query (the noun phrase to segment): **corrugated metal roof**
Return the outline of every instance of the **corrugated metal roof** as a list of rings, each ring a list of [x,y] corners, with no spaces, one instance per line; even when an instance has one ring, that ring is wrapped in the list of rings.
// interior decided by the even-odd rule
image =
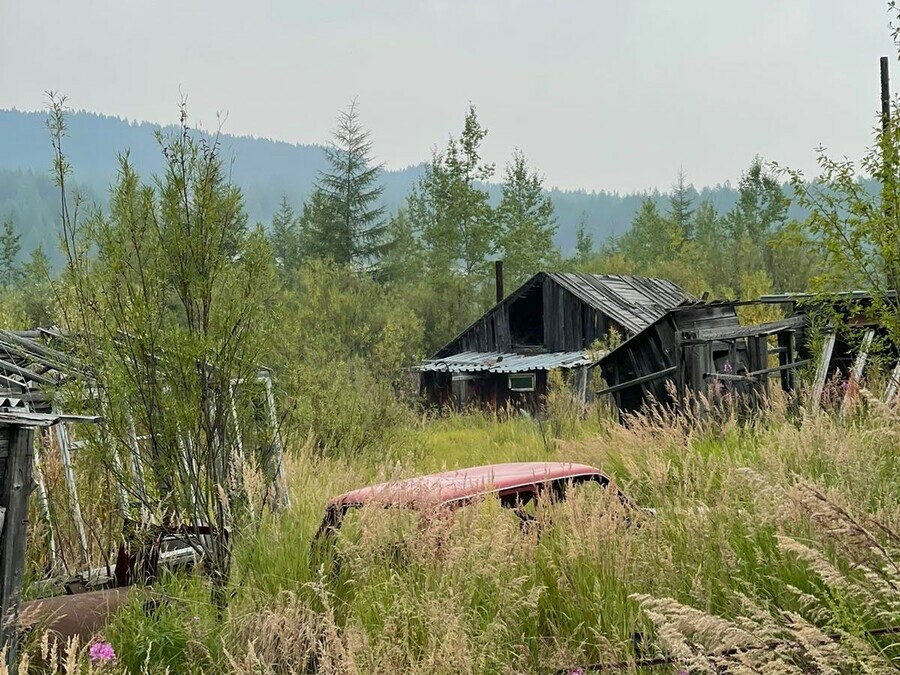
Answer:
[[[420,371],[433,372],[475,372],[512,373],[554,369],[558,368],[569,369],[592,364],[596,359],[584,352],[560,352],[525,355],[512,353],[490,352],[475,352],[469,351],[437,359],[426,360],[420,367]]]
[[[596,275],[576,273],[547,273],[550,278],[587,304],[603,312],[632,334],[636,334],[663,316],[668,310],[693,301],[693,297],[687,294],[674,283],[664,279],[616,275]]]

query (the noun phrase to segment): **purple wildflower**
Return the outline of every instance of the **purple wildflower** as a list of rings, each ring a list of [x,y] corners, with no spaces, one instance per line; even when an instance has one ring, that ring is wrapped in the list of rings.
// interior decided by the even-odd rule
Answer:
[[[99,641],[92,644],[89,651],[89,655],[92,665],[97,666],[102,666],[106,664],[115,662],[116,658],[115,652],[111,644],[105,641]]]
[[[571,671],[570,671],[569,675],[584,675],[584,670],[580,667],[576,667],[576,668]]]
[[[733,369],[732,365],[728,362],[726,361],[723,365],[722,369],[724,373],[729,374],[731,373]]]

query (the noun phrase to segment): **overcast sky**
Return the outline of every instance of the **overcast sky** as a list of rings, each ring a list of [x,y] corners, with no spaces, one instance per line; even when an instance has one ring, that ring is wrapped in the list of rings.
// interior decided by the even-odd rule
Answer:
[[[887,26],[889,18],[884,0],[256,0],[78,0],[0,0],[0,108],[42,109],[46,89],[65,92],[74,107],[139,120],[175,123],[180,90],[187,94],[192,120],[211,125],[218,110],[229,113],[225,131],[304,143],[325,142],[337,111],[358,96],[364,122],[373,132],[376,154],[392,169],[419,162],[459,130],[469,101],[489,131],[483,155],[502,166],[516,146],[544,173],[548,186],[627,191],[669,187],[680,166],[697,187],[736,179],[755,154],[797,167],[813,169],[814,147],[822,142],[837,155],[859,156],[870,141],[878,105],[878,56],[890,55],[895,81],[900,88],[900,68]]]

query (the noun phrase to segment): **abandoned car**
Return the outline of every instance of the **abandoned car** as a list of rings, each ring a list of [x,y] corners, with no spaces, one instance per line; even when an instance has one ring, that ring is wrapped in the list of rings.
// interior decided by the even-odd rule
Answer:
[[[387,508],[399,508],[423,512],[441,507],[455,509],[487,496],[497,496],[502,506],[513,509],[522,518],[528,518],[522,507],[544,496],[560,501],[566,498],[568,486],[592,482],[604,487],[612,487],[619,502],[629,510],[647,512],[638,507],[616,487],[611,479],[599,469],[586,465],[563,462],[522,462],[488,465],[449,471],[383,483],[357,489],[335,497],[328,502],[325,515],[316,537],[319,539],[339,529],[349,511],[371,505]]]

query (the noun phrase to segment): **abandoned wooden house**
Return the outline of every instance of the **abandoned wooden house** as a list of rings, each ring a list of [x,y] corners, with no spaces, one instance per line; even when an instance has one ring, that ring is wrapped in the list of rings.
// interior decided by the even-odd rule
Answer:
[[[674,308],[654,323],[597,361],[606,387],[596,394],[611,396],[622,415],[638,412],[648,403],[680,406],[691,399],[732,396],[754,406],[771,394],[771,378],[778,378],[781,389],[792,392],[798,384],[798,369],[816,363],[809,400],[819,405],[828,378],[861,380],[874,340],[887,335],[885,329],[867,317],[864,308],[871,299],[865,292],[851,292],[828,298],[806,294],[768,295],[754,301],[699,303]],[[738,305],[769,304],[784,305],[786,318],[762,324],[741,326],[737,313]],[[889,404],[896,398],[900,381],[900,356],[896,347],[889,356],[895,364],[884,395]],[[818,349],[813,343],[819,338]]]
[[[769,393],[769,377],[780,372],[782,388],[793,388],[792,370],[808,361],[796,359],[795,332],[805,324],[806,317],[796,316],[775,322],[741,327],[734,302],[694,303],[672,309],[651,325],[597,361],[607,387],[596,394],[612,396],[622,414],[637,412],[649,402],[664,404],[681,403],[688,394],[695,397],[727,392],[741,395]],[[778,356],[778,367],[769,367],[770,354]],[[779,346],[770,348],[769,336],[773,336]]]
[[[498,303],[420,366],[420,391],[429,404],[461,408],[471,404],[497,409],[510,404],[534,411],[540,408],[542,397],[546,394],[548,372],[559,368],[567,373],[570,386],[582,397],[589,397],[588,367],[595,363],[599,354],[595,348],[616,333],[621,340],[634,336],[665,315],[668,310],[692,302],[693,298],[668,280],[629,276],[542,272],[535,275],[507,297],[502,297],[502,283],[498,283]]]

